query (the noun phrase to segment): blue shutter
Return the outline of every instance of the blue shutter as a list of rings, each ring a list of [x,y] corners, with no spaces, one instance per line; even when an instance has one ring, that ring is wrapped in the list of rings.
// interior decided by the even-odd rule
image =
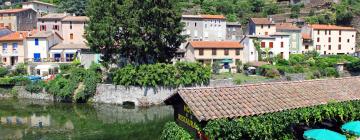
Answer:
[[[39,44],[39,39],[37,37],[35,40],[35,46],[38,46]]]
[[[41,54],[39,53],[34,53],[34,62],[40,62],[41,58]]]

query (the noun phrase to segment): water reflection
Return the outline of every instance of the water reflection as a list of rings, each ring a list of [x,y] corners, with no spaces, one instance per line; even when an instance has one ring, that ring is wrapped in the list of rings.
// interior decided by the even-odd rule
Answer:
[[[147,108],[143,108],[125,109],[120,106],[101,104],[88,105],[84,104],[79,105],[58,103],[32,100],[0,100],[0,139],[115,139],[147,139],[149,138],[158,139],[164,124],[168,121],[172,120],[172,108],[167,106],[162,106]]]

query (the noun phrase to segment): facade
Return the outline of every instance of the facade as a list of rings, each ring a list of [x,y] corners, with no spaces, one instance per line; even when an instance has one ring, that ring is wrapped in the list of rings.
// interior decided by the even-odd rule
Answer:
[[[301,50],[300,50],[302,54],[306,53],[307,52],[315,49],[313,46],[313,41],[310,34],[306,33],[302,33],[302,45]]]
[[[85,44],[86,40],[84,37],[85,29],[85,27],[89,18],[85,16],[67,16],[61,21],[62,27],[62,32],[63,32],[62,36],[64,40],[63,43],[66,44]]]
[[[27,51],[26,49],[27,55],[26,60],[24,61],[31,62],[51,62],[55,60],[50,59],[50,53],[49,55],[50,48],[61,42],[63,40],[60,35],[59,36],[56,32],[50,31],[45,31],[43,32],[37,32],[28,36],[26,41]]]
[[[244,62],[254,62],[258,61],[259,55],[257,50],[254,44],[254,42],[258,42],[262,51],[261,56],[263,59],[267,58],[271,58],[277,56],[279,56],[284,59],[288,60],[290,52],[289,53],[290,44],[289,39],[289,35],[285,34],[273,34],[275,35],[267,36],[248,36],[241,41],[241,43],[245,46],[244,53],[245,59],[244,57]]]
[[[1,51],[0,55],[1,57],[1,62],[6,65],[11,66],[15,65],[18,63],[23,63],[25,59],[25,47],[26,49],[25,41],[28,34],[28,32],[14,32],[12,33],[2,37],[0,37]]]
[[[301,33],[301,29],[299,28],[295,25],[291,23],[279,23],[277,24],[276,25],[276,32],[285,34],[289,35],[290,49],[290,53],[295,54],[301,53],[302,42],[301,37],[302,39]]]
[[[37,19],[37,15],[35,11],[31,9],[8,9],[6,10],[0,10],[0,27],[6,27],[11,30],[14,31],[29,31],[33,30],[36,26]]]
[[[332,25],[325,25],[315,24],[313,25],[308,25],[304,28],[308,28],[310,32],[311,37],[313,41],[313,45],[312,43],[313,48],[317,51],[322,55],[328,55],[347,54],[351,54],[351,55],[355,53],[356,41],[356,30],[352,27],[347,27]]]
[[[51,13],[44,16],[38,18],[37,27],[38,30],[41,31],[54,31],[58,33],[58,34],[62,36],[62,19],[63,19],[67,16],[69,16],[65,13]]]
[[[234,40],[240,41],[243,36],[243,31],[241,27],[241,24],[236,22],[227,22],[226,25],[226,40],[231,40],[236,41]]]
[[[59,43],[52,47],[51,46],[49,53],[51,61],[52,60],[54,60],[54,62],[72,62],[76,57],[80,58],[82,49],[83,50],[87,50],[89,49],[85,44],[79,45],[81,44],[67,44]]]
[[[243,51],[244,47],[239,43],[241,42],[233,41],[190,41],[186,47],[185,60],[190,61],[197,61],[206,65],[207,65],[211,66],[215,61],[219,62],[222,67],[223,68],[219,71],[224,71],[228,72],[231,71],[236,72],[236,62],[239,61],[243,61],[244,55]]]
[[[23,2],[22,4],[22,8],[25,9],[31,9],[35,10],[38,14],[40,16],[50,13],[53,13],[57,12],[57,8],[56,5],[35,0],[32,1],[27,2]]]
[[[248,25],[248,34],[251,35],[261,35],[265,36],[274,34],[276,31],[276,27],[271,18],[270,19],[266,18],[251,18]]]

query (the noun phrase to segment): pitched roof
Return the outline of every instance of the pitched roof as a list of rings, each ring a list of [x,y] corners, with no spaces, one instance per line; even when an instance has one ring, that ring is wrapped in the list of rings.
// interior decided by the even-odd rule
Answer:
[[[88,45],[87,47],[86,44],[78,44],[70,43],[66,44],[62,43],[60,43],[56,45],[49,49],[53,50],[57,50],[72,49],[89,49]]]
[[[277,23],[276,26],[276,30],[293,30],[300,31],[301,29],[300,28],[296,26],[291,23]]]
[[[89,20],[90,19],[86,16],[69,16],[65,17],[62,21],[74,21],[85,22]]]
[[[182,15],[183,18],[192,18],[207,19],[226,19],[225,16],[221,15]]]
[[[222,118],[236,118],[246,116],[258,115],[282,111],[286,110],[313,106],[325,104],[329,102],[338,102],[356,100],[360,100],[360,77],[350,77],[346,78],[330,79],[286,82],[281,82],[257,84],[250,84],[231,87],[205,88],[189,88],[179,89],[177,93],[183,101],[187,104],[194,114],[195,117],[200,121],[205,121]]]
[[[66,17],[67,16],[69,15],[62,13],[50,13],[46,15],[41,17],[38,17],[38,19],[62,19]]]
[[[241,42],[235,41],[192,41],[188,43],[194,48],[243,48],[242,44],[239,43]]]
[[[267,18],[251,18],[251,22],[252,20],[255,24],[260,25],[264,25],[275,24],[273,23]]]
[[[35,0],[31,1],[21,3],[23,4],[27,4],[31,3],[42,4],[43,5],[56,7],[56,5],[49,3],[44,2]]]
[[[311,40],[311,38],[310,34],[306,33],[302,33],[302,38],[304,39]]]
[[[28,36],[28,32],[26,31],[17,31],[19,32],[14,32],[9,34],[2,37],[0,37],[0,41],[20,41],[24,39]]]
[[[33,10],[31,9],[27,8],[29,9],[12,9],[0,10],[0,14],[6,14],[17,13],[29,10]]]
[[[226,22],[226,25],[229,26],[241,26],[241,23],[237,22]]]
[[[340,26],[334,25],[317,24],[312,24],[314,25],[310,25],[311,28],[319,30],[351,30],[355,31],[355,28],[351,27]]]
[[[46,38],[51,36],[54,35],[58,36],[60,39],[64,39],[56,32],[50,31],[38,31],[34,32],[27,37],[28,38]]]

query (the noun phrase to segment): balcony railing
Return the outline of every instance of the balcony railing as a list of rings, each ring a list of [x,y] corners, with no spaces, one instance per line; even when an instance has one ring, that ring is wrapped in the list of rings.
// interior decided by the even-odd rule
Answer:
[[[61,58],[42,58],[38,59],[32,58],[28,58],[24,60],[27,62],[36,63],[44,63],[48,62],[57,63],[71,63],[73,59]]]

